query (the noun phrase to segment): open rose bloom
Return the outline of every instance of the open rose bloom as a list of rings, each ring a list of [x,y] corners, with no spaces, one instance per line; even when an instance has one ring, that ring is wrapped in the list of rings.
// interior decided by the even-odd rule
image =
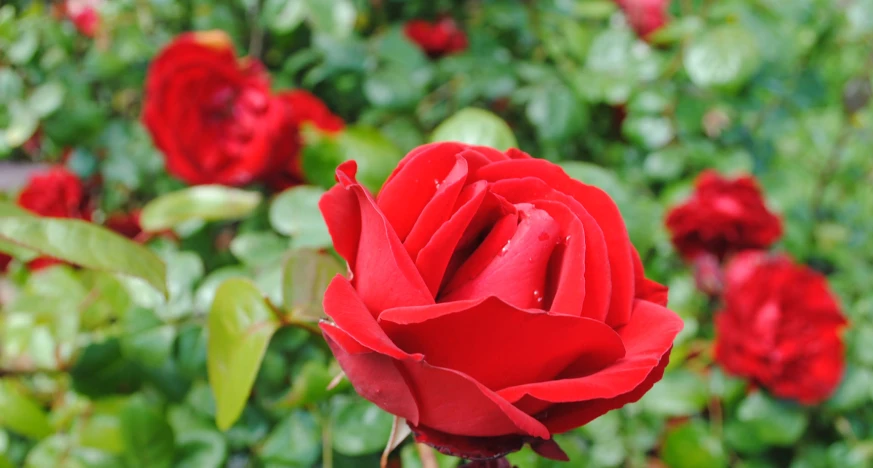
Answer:
[[[338,183],[319,202],[337,251],[348,261],[349,277],[336,276],[325,294],[324,307],[332,322],[321,323],[328,343],[357,392],[381,408],[408,421],[417,439],[447,453],[470,459],[485,459],[518,450],[526,443],[543,456],[560,459],[566,457],[550,436],[576,428],[611,410],[637,400],[662,377],[674,339],[683,326],[680,317],[666,308],[666,288],[645,278],[643,268],[615,204],[605,192],[571,179],[557,166],[514,149],[507,152],[456,143],[436,143],[417,148],[404,158],[375,198],[355,180],[355,162],[344,163],[337,171]]]
[[[826,278],[808,267],[796,264],[786,256],[750,251],[736,256],[727,268],[723,310],[718,313],[715,321],[717,336],[715,349],[716,359],[730,373],[745,377],[766,388],[776,396],[792,399],[804,404],[816,404],[828,398],[836,389],[842,378],[845,366],[845,352],[841,334],[847,322],[828,286]]]

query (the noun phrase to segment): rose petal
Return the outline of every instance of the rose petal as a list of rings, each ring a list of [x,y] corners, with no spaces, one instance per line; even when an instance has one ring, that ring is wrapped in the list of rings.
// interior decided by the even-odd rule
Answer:
[[[356,166],[352,160],[341,165],[337,170],[338,184],[322,196],[319,205],[337,250],[349,263],[352,272],[355,289],[372,314],[377,315],[380,311],[392,307],[433,303],[433,299],[424,281],[394,232],[368,192],[354,180]]]
[[[416,259],[416,265],[433,296],[437,295],[453,252],[458,245],[463,234],[470,224],[477,211],[482,204],[487,193],[485,181],[480,181],[464,188],[459,198],[460,206],[448,221],[441,225],[429,241],[420,251]]]
[[[422,354],[429,364],[456,370],[469,376],[488,388],[498,389],[535,382],[547,382],[555,377],[576,360],[594,361],[607,365],[621,358],[625,353],[619,336],[607,325],[591,319],[574,316],[533,313],[516,308],[492,296],[479,301],[451,302],[425,307],[404,307],[384,311],[379,320],[382,327],[394,343],[406,352]],[[548,344],[544,345],[543,338],[548,336]]]
[[[617,397],[638,387],[661,361],[664,355],[671,347],[675,337],[683,327],[683,322],[676,314],[654,303],[636,300],[631,322],[617,331],[626,349],[626,355],[614,364],[598,372],[578,377],[516,386],[502,389],[498,393],[509,401],[515,403],[527,395],[543,401],[555,403],[574,402]]]
[[[425,246],[435,233],[449,218],[452,214],[461,191],[464,187],[467,175],[467,161],[463,158],[457,158],[454,166],[443,181],[435,179],[434,183],[438,186],[436,192],[423,209],[409,234],[403,244],[412,259],[416,259],[421,249]]]
[[[322,323],[321,327],[328,345],[349,380],[360,395],[390,413],[404,418],[412,424],[419,424],[419,410],[413,395],[394,359],[388,356],[374,352],[369,352],[346,332],[327,323]]]
[[[556,190],[567,194],[575,199],[592,215],[603,232],[606,241],[612,282],[610,310],[605,322],[617,328],[628,322],[632,311],[632,303],[634,296],[634,279],[631,246],[627,231],[620,213],[612,199],[602,189],[584,184],[571,178],[558,166],[545,160],[535,159],[515,159],[493,163],[480,169],[474,176],[479,179],[494,181],[505,179],[529,177],[537,177]]]

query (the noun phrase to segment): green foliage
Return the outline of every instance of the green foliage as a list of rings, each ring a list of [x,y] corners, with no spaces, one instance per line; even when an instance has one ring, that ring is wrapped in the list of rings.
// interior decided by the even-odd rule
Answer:
[[[48,2],[13,0],[0,6],[0,191],[10,200],[24,181],[7,176],[7,164],[62,163],[85,179],[97,180],[94,222],[39,218],[0,200],[0,251],[16,258],[0,281],[0,466],[375,467],[391,428],[392,418],[355,395],[319,334],[323,292],[333,277],[344,273],[317,208],[318,197],[335,184],[336,166],[354,159],[359,180],[375,194],[406,151],[427,142],[453,140],[522,150],[560,164],[571,177],[605,189],[616,201],[650,277],[670,286],[670,306],[686,320],[664,378],[641,400],[556,438],[577,467],[646,467],[657,461],[675,468],[711,466],[818,468],[873,465],[873,293],[873,189],[873,108],[870,104],[873,85],[873,0],[675,0],[670,5],[671,20],[645,42],[636,35],[612,0],[469,1],[257,0],[115,0],[102,3],[96,38],[85,37]],[[785,236],[777,248],[824,272],[851,322],[845,333],[847,372],[839,389],[825,404],[808,408],[776,399],[721,371],[712,356],[714,303],[695,290],[693,277],[673,251],[662,223],[666,209],[686,197],[696,175],[706,168],[754,174],[785,223]],[[313,92],[348,124],[343,132],[322,134],[304,125],[301,168],[308,183],[274,195],[262,188],[188,187],[167,174],[161,156],[140,121],[145,74],[154,55],[179,32],[216,28],[227,31],[240,54],[262,59],[277,91],[298,87]],[[470,38],[467,51],[435,59],[426,55],[403,35],[404,21],[452,14]],[[97,226],[113,213],[138,210],[149,241],[144,247]],[[562,467],[525,449],[509,458],[521,467]],[[423,466],[417,448],[407,441],[392,454],[407,468]],[[69,263],[31,272],[26,262],[47,254]],[[455,458],[436,455],[440,468],[458,466]]]

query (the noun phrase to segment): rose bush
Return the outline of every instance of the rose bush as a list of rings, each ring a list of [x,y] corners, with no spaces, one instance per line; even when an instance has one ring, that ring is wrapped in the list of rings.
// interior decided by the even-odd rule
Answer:
[[[675,337],[683,322],[666,307],[666,288],[645,278],[643,268],[616,207],[604,191],[569,178],[559,167],[514,149],[503,153],[490,148],[451,143],[436,143],[414,149],[390,176],[376,199],[355,181],[355,163],[346,163],[337,170],[338,183],[319,203],[338,252],[349,264],[349,278],[335,277],[325,293],[325,310],[334,323],[321,325],[336,358],[359,393],[385,410],[406,419],[419,439],[446,453],[471,458],[495,457],[520,448],[524,440],[545,457],[563,457],[558,447],[545,443],[553,435],[581,426],[608,411],[640,398],[662,376]]]

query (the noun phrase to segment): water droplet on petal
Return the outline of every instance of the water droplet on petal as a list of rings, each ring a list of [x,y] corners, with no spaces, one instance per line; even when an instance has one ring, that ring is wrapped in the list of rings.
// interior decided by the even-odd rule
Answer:
[[[506,244],[502,247],[500,254],[501,256],[506,254],[508,251],[510,246],[511,240],[508,240]]]
[[[533,294],[537,304],[541,304],[543,302],[543,298],[542,293],[538,290],[534,290]]]
[[[570,240],[571,240],[571,236],[567,235],[563,240],[565,244],[569,244]]]
[[[529,257],[529,262],[532,263],[533,263],[534,260],[533,257]]]
[[[441,185],[441,183],[438,179],[434,179],[434,183],[436,188],[438,189]]]

